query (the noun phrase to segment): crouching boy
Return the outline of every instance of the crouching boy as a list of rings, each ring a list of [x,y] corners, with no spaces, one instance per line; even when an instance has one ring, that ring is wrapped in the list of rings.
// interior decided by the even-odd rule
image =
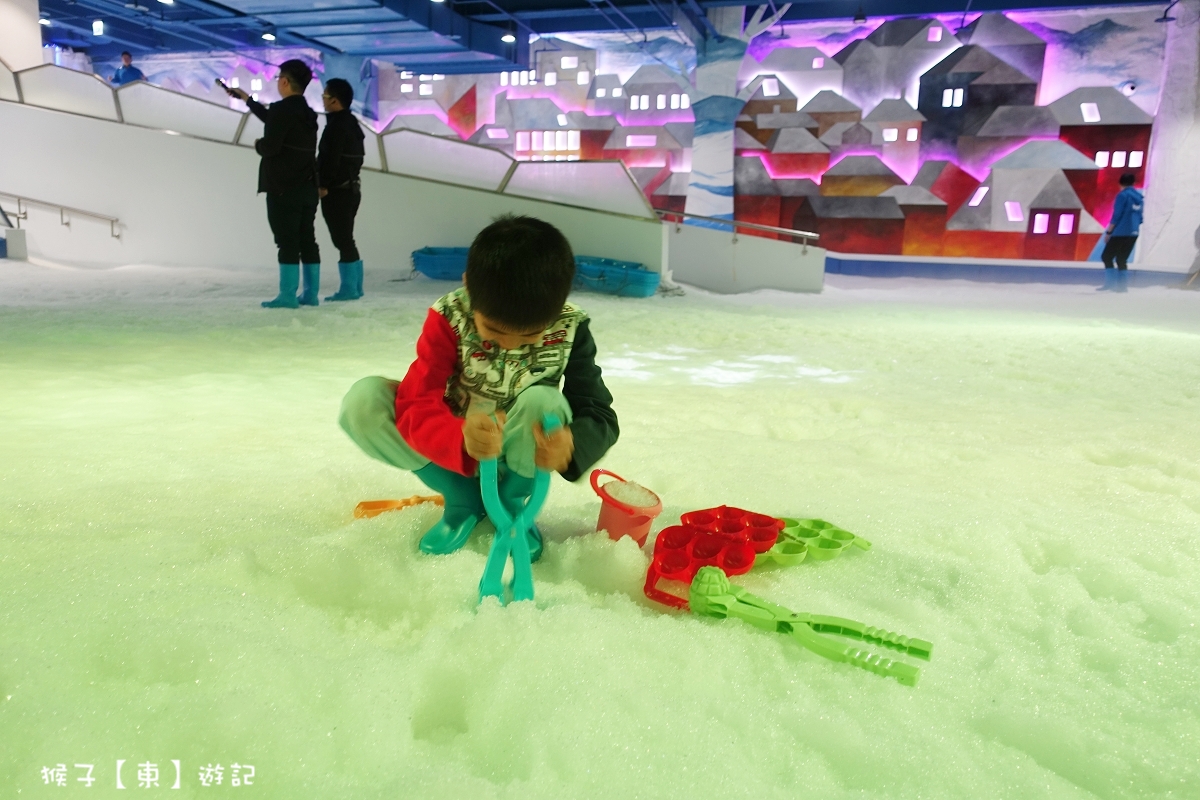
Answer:
[[[417,357],[400,383],[376,376],[357,381],[343,400],[339,422],[344,431],[368,456],[413,473],[445,498],[443,518],[422,536],[420,550],[434,555],[458,551],[484,516],[477,462],[500,456],[499,491],[504,506],[515,516],[529,499],[537,467],[558,472],[575,482],[616,442],[619,432],[611,395],[603,383],[586,312],[566,301],[574,275],[574,258],[568,241],[553,225],[530,217],[502,216],[479,233],[470,248],[463,286],[437,300],[430,309],[417,344]],[[557,416],[563,427],[548,437],[540,422],[545,412]],[[541,534],[534,526],[529,533],[530,556],[536,561],[542,550]]]

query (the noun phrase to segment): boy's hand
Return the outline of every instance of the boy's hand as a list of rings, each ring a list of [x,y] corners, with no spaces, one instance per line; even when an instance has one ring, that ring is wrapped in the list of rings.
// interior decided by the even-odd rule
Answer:
[[[540,421],[533,426],[533,431],[536,443],[535,465],[539,468],[562,473],[567,469],[572,459],[574,450],[573,435],[569,426],[563,426],[547,438]]]
[[[469,456],[478,462],[497,457],[501,454],[503,428],[506,421],[506,413],[498,410],[494,416],[480,413],[467,415],[463,429],[464,439],[464,448]]]

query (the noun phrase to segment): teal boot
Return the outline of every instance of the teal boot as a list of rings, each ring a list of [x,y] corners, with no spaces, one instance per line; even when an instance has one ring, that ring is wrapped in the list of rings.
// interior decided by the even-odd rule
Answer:
[[[1114,291],[1121,293],[1127,292],[1129,270],[1123,269],[1116,269],[1116,283]]]
[[[299,283],[299,272],[300,268],[298,264],[281,264],[279,266],[280,277],[279,282],[279,294],[274,300],[261,302],[263,308],[298,308],[299,303],[296,294]]]
[[[319,306],[319,287],[320,263],[310,264],[306,263],[302,265],[303,269],[303,291],[297,302],[301,305],[312,306]]]
[[[458,550],[465,544],[474,528],[486,515],[483,505],[479,479],[466,477],[431,463],[413,473],[428,487],[442,494],[444,501],[443,517],[423,535],[419,545],[422,552],[430,554],[448,554]]]
[[[363,295],[363,275],[364,269],[362,260],[360,259],[348,265],[351,269],[353,276],[354,299],[360,299]]]
[[[534,488],[534,479],[524,477],[512,471],[507,471],[499,478],[498,491],[502,503],[510,515],[514,518],[523,510]],[[529,547],[531,563],[539,560],[543,550],[543,541],[539,530],[531,521],[527,538]]]
[[[340,281],[339,288],[336,293],[325,298],[326,302],[347,301],[357,299],[359,295],[355,294],[355,287],[353,273],[353,269],[354,263],[338,262],[338,268]]]
[[[1104,283],[1102,287],[1097,287],[1096,291],[1115,291],[1117,285],[1118,279],[1116,275],[1117,270],[1113,268],[1104,268]]]

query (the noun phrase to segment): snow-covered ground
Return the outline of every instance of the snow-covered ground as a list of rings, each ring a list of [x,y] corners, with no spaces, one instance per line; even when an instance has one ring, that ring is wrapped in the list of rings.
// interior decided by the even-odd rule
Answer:
[[[655,532],[688,510],[726,503],[772,514],[827,518],[875,543],[830,562],[757,569],[734,582],[790,609],[840,615],[935,642],[916,688],[818,658],[785,639],[741,624],[667,612],[641,595],[648,555],[592,531],[600,504],[588,486],[556,480],[542,518],[548,550],[534,570],[536,603],[476,608],[489,533],[448,558],[419,555],[416,540],[438,513],[430,506],[354,521],[357,501],[420,494],[421,484],[360,454],[334,423],[341,396],[359,376],[403,376],[427,306],[449,285],[369,272],[365,301],[297,311],[262,311],[256,301],[273,296],[270,274],[132,267],[95,271],[0,262],[0,796],[49,797],[41,769],[63,764],[72,797],[91,763],[95,796],[113,795],[118,758],[126,787],[156,763],[163,792],[182,768],[181,796],[205,796],[200,767],[255,766],[248,798],[833,798],[1200,797],[1200,292],[1150,287],[1115,296],[1076,286],[1023,286],[831,277],[823,295],[682,296],[630,301],[584,294],[623,434],[601,465],[653,490],[665,501]]]

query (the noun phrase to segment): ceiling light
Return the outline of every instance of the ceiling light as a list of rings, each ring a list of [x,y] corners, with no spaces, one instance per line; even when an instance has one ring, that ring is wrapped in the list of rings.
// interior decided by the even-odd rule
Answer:
[[[1166,23],[1177,20],[1176,18],[1169,15],[1169,13],[1174,6],[1178,4],[1178,0],[1174,0],[1168,4],[1161,17],[1153,20],[1158,23]]]
[[[276,41],[276,36],[272,33],[266,32],[262,34],[261,38],[266,41]]]
[[[438,3],[442,3],[445,1],[443,0],[431,0],[431,2]]]
[[[506,33],[501,37],[501,41],[512,44],[516,41],[516,37],[511,33]]]
[[[53,23],[48,19],[43,17],[44,18],[39,18],[39,24],[45,26],[49,26]]]
[[[158,0],[161,4],[168,5],[173,5],[175,1],[176,0]]]
[[[94,36],[104,36],[104,24],[103,20],[95,20],[92,24],[92,32]]]

